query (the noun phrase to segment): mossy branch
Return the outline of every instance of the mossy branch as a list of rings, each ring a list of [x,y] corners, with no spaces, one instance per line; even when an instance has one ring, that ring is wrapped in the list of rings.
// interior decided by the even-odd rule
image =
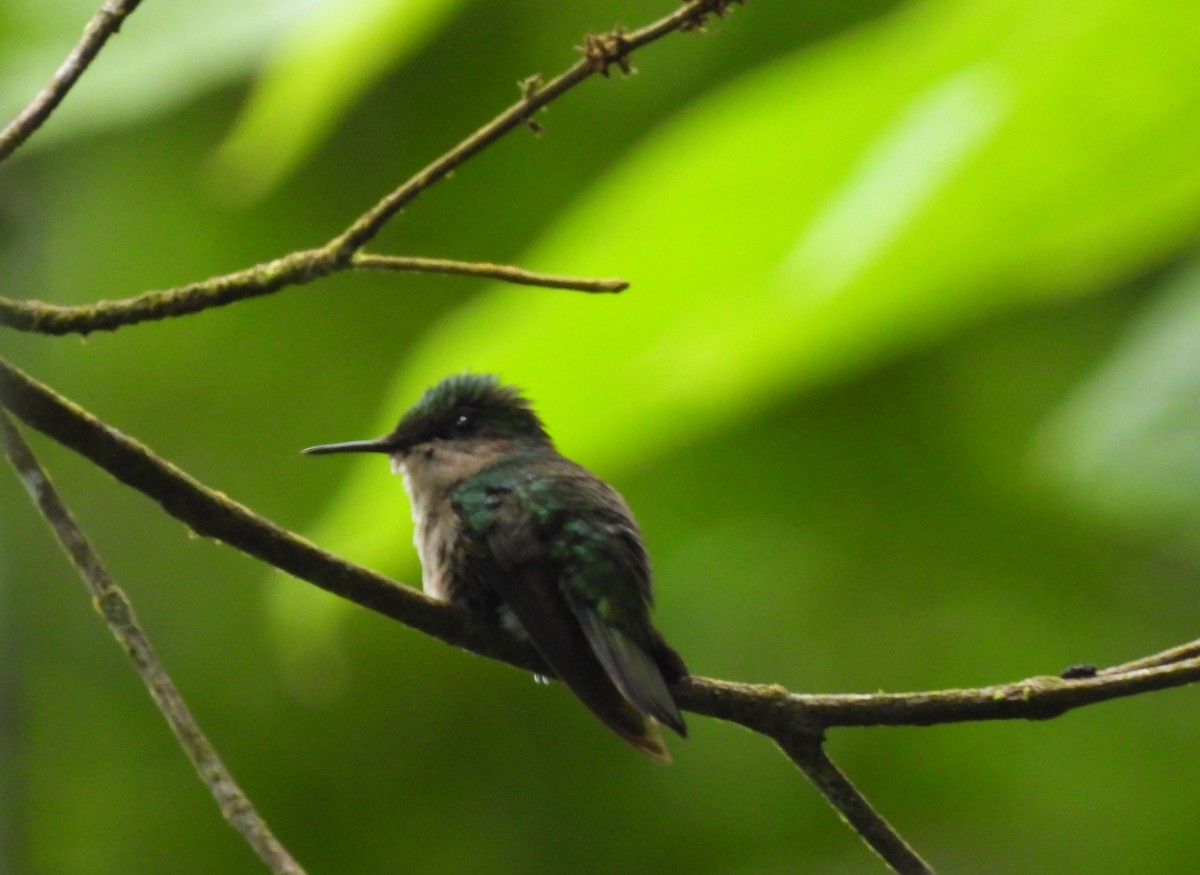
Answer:
[[[124,300],[63,307],[39,301],[16,301],[0,297],[0,325],[25,331],[51,335],[82,334],[195,313],[271,293],[287,287],[302,285],[334,273],[349,270],[446,274],[499,280],[516,284],[598,293],[623,291],[629,283],[618,279],[588,279],[532,272],[513,266],[439,259],[354,253],[346,261],[328,248],[294,252],[275,260],[222,276],[163,290],[152,291]]]
[[[690,0],[656,21],[632,31],[617,29],[605,34],[589,34],[581,48],[582,57],[562,73],[543,84],[537,76],[522,82],[520,99],[389,193],[323,246],[297,251],[263,264],[186,285],[144,293],[127,299],[75,306],[0,298],[0,325],[24,331],[55,335],[111,330],[143,322],[180,316],[267,294],[351,269],[442,273],[486,277],[522,284],[594,292],[619,292],[629,284],[622,280],[578,278],[541,274],[514,267],[439,259],[365,254],[362,250],[401,209],[458,167],[514,129],[533,124],[533,115],[593,75],[606,75],[613,65],[626,72],[630,71],[629,54],[675,31],[699,30],[708,16],[723,14],[734,0]],[[33,132],[22,127],[13,149]]]

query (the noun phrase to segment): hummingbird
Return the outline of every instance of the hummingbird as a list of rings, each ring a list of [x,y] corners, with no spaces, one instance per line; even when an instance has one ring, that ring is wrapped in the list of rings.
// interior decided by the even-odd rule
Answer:
[[[411,504],[424,591],[433,598],[480,612],[527,641],[558,677],[599,720],[627,742],[655,759],[669,762],[659,723],[686,737],[686,727],[670,688],[688,676],[683,660],[651,625],[652,586],[649,561],[639,528],[627,504],[615,489],[558,452],[541,419],[517,388],[504,385],[493,375],[465,373],[449,376],[427,390],[390,433],[380,438],[304,448],[304,454],[372,452],[388,455],[393,473],[400,473]]]

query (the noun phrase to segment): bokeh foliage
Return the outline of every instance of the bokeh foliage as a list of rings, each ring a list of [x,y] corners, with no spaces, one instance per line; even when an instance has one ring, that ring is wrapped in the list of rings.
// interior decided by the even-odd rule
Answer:
[[[617,484],[640,516],[656,564],[660,626],[698,673],[816,691],[968,686],[1132,657],[1195,637],[1200,491],[1200,274],[1192,264],[1200,212],[1200,18],[1186,1],[956,0],[795,4],[756,0],[703,35],[677,35],[635,57],[638,75],[588,83],[539,117],[545,136],[517,132],[417,201],[379,240],[376,250],[516,262],[530,268],[630,278],[630,292],[604,298],[428,277],[343,276],[233,308],[78,341],[2,336],[5,354],[220,490],[356,559],[414,581],[406,503],[381,463],[298,459],[301,445],[379,434],[430,380],[457,369],[495,370],[530,390],[564,450]],[[873,861],[788,764],[760,738],[698,718],[669,770],[642,761],[606,734],[562,691],[434,643],[200,540],[54,445],[35,442],[219,748],[285,842],[312,871],[872,871]],[[662,3],[289,2],[168,4],[148,0],[41,135],[0,173],[0,285],[9,296],[88,302],[224,272],[326,239],[387,189],[515,98],[517,78],[563,68],[586,30],[642,22],[667,10]],[[11,477],[0,477],[0,864],[19,872],[259,871],[258,864],[221,821]],[[1050,723],[841,732],[831,752],[908,837],[944,871],[1192,871],[1199,859],[1193,693],[1178,691],[1087,710]],[[0,7],[0,115],[10,116],[67,50],[93,1]]]

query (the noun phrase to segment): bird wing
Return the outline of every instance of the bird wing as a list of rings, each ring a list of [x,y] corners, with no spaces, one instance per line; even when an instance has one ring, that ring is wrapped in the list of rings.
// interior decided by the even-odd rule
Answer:
[[[547,476],[544,468],[533,483],[509,476],[484,477],[459,489],[453,502],[467,530],[481,535],[495,570],[486,581],[509,608],[533,644],[557,675],[599,719],[627,741],[658,759],[670,759],[656,725],[645,717],[652,717],[684,734],[684,725],[657,664],[639,638],[658,640],[645,614],[649,572],[639,541],[603,527],[613,523],[587,511],[596,503],[579,489],[602,484],[580,469],[587,480],[579,481],[573,465],[562,477]],[[632,613],[635,622],[639,612],[646,635],[638,635],[637,625],[621,614]],[[614,605],[631,604],[625,612],[614,610]]]

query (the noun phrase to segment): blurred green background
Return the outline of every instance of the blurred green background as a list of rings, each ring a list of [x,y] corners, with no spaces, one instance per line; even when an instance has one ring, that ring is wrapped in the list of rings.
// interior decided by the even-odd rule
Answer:
[[[700,35],[678,34],[636,55],[637,75],[589,82],[539,116],[545,135],[518,131],[414,203],[375,243],[374,251],[514,262],[528,268],[631,279],[627,294],[597,297],[426,276],[345,275],[223,310],[81,339],[0,335],[3,354],[206,482],[324,545],[410,582],[418,579],[403,491],[378,459],[301,459],[300,446],[380,434],[429,382],[453,370],[492,370],[528,389],[564,450],[619,486],[639,515],[655,562],[659,626],[698,674],[825,692],[972,686],[1132,658],[1197,637],[1200,509],[1200,16],[1186,0],[847,0],[804,4],[756,0]],[[63,449],[30,435],[214,742],[284,842],[312,872],[875,872],[882,868],[766,740],[700,717],[666,769],[632,754],[559,688],[537,688],[526,674],[445,647],[201,539]],[[566,67],[587,30],[641,24],[673,8],[670,0],[569,4],[432,0],[227,0],[185,5],[149,1],[129,22],[44,130],[0,170],[0,289],[10,297],[87,303],[227,272],[326,240],[385,192],[517,97],[517,79]],[[18,873],[261,872],[261,867],[218,814],[14,478],[0,474],[0,869]],[[1087,709],[1050,722],[834,732],[830,752],[909,839],[944,872],[1193,872],[1200,863],[1196,693],[1178,690]],[[64,57],[97,0],[7,0],[0,8],[0,117],[12,117]]]

